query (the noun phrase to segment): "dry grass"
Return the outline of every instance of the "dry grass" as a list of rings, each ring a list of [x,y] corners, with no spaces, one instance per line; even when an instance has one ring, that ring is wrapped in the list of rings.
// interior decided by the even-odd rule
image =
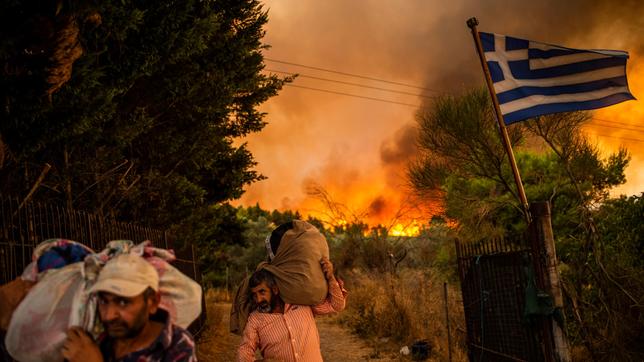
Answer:
[[[197,357],[199,361],[234,361],[236,350],[240,337],[232,334],[228,332],[228,319],[225,317],[230,313],[229,295],[224,291],[211,289],[206,292],[206,305],[207,319],[206,328],[200,338],[197,345]]]
[[[377,352],[387,355],[396,354],[403,345],[409,346],[416,340],[428,340],[432,350],[430,360],[441,361],[448,361],[448,349],[443,282],[441,278],[430,270],[404,270],[397,276],[377,273],[355,272],[346,278],[349,289],[348,309],[343,313],[342,321],[360,336],[371,341]],[[465,344],[465,326],[460,291],[457,286],[448,286],[448,304],[452,345],[452,361],[467,361]]]
[[[234,292],[226,290],[222,288],[216,288],[218,289],[211,288],[206,291],[206,302],[211,304],[214,303],[230,303],[234,296]]]
[[[404,270],[395,276],[385,273],[371,273],[363,271],[355,271],[344,275],[349,292],[347,308],[337,319],[366,341],[373,350],[365,359],[370,360],[393,361],[410,361],[411,357],[403,357],[398,354],[402,346],[410,346],[416,340],[428,340],[432,350],[429,361],[448,361],[448,349],[442,277],[430,270]],[[211,290],[206,291],[206,299],[208,318],[207,327],[198,344],[197,355],[200,361],[234,361],[235,346],[239,343],[239,337],[228,333],[227,317],[230,306],[231,293],[224,290]],[[452,361],[467,361],[464,332],[465,328],[460,289],[456,286],[448,285],[448,304],[452,345]]]

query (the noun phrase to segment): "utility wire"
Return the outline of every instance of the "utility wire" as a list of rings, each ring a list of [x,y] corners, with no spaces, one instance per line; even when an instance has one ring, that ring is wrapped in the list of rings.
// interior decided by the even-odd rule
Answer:
[[[286,86],[316,91],[347,96],[381,102],[401,105],[418,108],[421,106],[407,103],[392,101],[379,98],[370,97],[347,93],[330,90],[304,86],[297,85],[288,83],[284,85]],[[644,139],[640,139],[623,137],[612,136],[601,134],[595,134],[600,137],[605,137],[628,141],[640,142],[644,142]],[[610,126],[594,123],[590,125],[608,128],[629,130],[639,132],[644,132],[644,130],[629,129],[629,128]]]
[[[420,105],[411,104],[407,103],[392,101],[378,98],[364,96],[329,90],[310,87],[296,85],[288,83],[284,85],[286,86],[316,91],[347,96],[381,102],[401,105],[418,108]],[[644,139],[633,138],[612,136],[608,135],[600,134],[593,134],[596,136],[616,139],[624,141],[640,142],[644,144]],[[597,124],[592,125],[603,127],[612,128],[619,128],[621,127],[605,126]]]
[[[317,67],[274,59],[264,58],[264,60],[277,63],[295,66],[332,73],[391,84],[415,88],[427,91],[442,93],[442,92],[424,87],[366,76]],[[431,99],[437,98],[434,96],[430,96],[365,85],[356,83],[337,80],[284,71],[267,69],[266,71],[271,72],[292,75],[298,75],[299,77],[355,86],[406,95],[421,97]],[[304,89],[365,99],[382,102],[403,105],[413,107],[421,107],[417,105],[405,103],[347,93],[329,90],[290,84],[284,84],[287,86]],[[592,125],[607,128],[619,129],[640,132],[644,132],[644,127],[641,129],[613,126],[595,123],[591,123]],[[640,126],[617,122],[593,117],[593,120],[605,122],[618,125],[633,127],[640,127]],[[644,142],[644,140],[603,135],[598,136],[640,142]]]
[[[593,120],[597,120],[600,121],[617,125],[632,127],[640,128],[644,129],[644,126],[633,125],[631,124],[613,121],[608,120],[599,118],[593,118]]]
[[[417,108],[421,106],[407,103],[392,101],[379,98],[370,97],[336,91],[311,87],[303,86],[287,83],[286,86],[310,90],[359,98],[382,102],[403,105]],[[396,91],[382,88],[374,87],[353,83],[322,78],[298,74],[301,77],[305,77],[313,79],[351,85],[403,94],[433,99],[437,97],[435,97]],[[627,130],[637,132],[644,132],[644,129],[638,129],[606,125],[597,123],[591,123],[588,125],[607,128]],[[644,142],[644,140],[641,140],[629,138],[622,138],[614,136],[606,136],[597,134],[600,136],[620,139],[639,142]],[[270,72],[281,73],[293,75],[298,73],[296,73],[274,70],[265,70]],[[611,122],[606,120],[595,118],[592,119],[607,122]],[[625,123],[614,122],[610,123],[623,124]]]
[[[272,62],[290,65],[316,70],[328,72],[337,74],[359,78],[387,83],[397,85],[403,86],[420,89],[427,91],[433,92],[442,93],[442,91],[435,90],[424,87],[397,82],[390,81],[382,79],[366,76],[349,73],[337,71],[329,69],[321,68],[295,63],[279,60],[267,58],[264,58],[264,60]]]
[[[595,136],[611,138],[627,141],[641,142],[644,143],[644,139],[629,138],[623,137],[612,136],[608,135],[600,134],[594,134]]]
[[[418,108],[421,106],[419,105],[406,103],[387,100],[379,98],[369,97],[359,95],[340,92],[335,91],[316,88],[296,85],[288,83],[284,85],[286,86],[305,89],[328,93],[341,95],[348,96],[365,99],[382,102],[396,104],[401,105]]]
[[[644,133],[644,129],[638,129],[632,128],[622,127],[607,125],[596,123],[591,123],[588,125],[593,126],[608,128],[623,130],[626,130],[636,132]]]
[[[266,71],[270,72],[286,74],[291,75],[296,75],[299,77],[325,81],[349,85],[378,90],[407,95],[427,98],[432,99],[437,98],[437,96],[430,96],[419,94],[400,91],[389,89],[371,86],[355,83],[336,80],[297,73],[276,70],[266,69]]]

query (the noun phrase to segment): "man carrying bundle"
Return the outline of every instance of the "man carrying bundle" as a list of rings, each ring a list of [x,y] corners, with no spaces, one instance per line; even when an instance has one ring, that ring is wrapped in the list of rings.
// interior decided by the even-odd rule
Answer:
[[[98,293],[98,310],[100,319],[105,329],[105,333],[96,344],[88,334],[80,327],[72,327],[68,332],[68,336],[63,346],[62,357],[71,362],[112,361],[126,362],[143,361],[151,362],[156,361],[196,361],[193,338],[186,330],[171,323],[168,312],[160,308],[159,275],[152,265],[137,254],[121,254],[108,261],[102,270],[95,285],[91,289],[91,293]]]
[[[254,361],[255,351],[259,348],[265,360],[286,361],[305,361],[309,362],[322,361],[319,340],[319,336],[314,316],[343,311],[345,304],[345,292],[333,273],[333,264],[324,256],[320,262],[322,270],[327,281],[328,295],[322,303],[311,306],[285,303],[280,296],[280,290],[271,272],[265,269],[258,270],[250,278],[249,283],[250,297],[257,308],[250,315],[244,330],[241,343],[238,349],[237,361],[241,362]]]

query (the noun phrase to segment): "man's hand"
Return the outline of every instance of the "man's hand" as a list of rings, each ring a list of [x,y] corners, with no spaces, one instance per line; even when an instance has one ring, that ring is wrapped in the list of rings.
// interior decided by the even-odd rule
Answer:
[[[89,335],[80,327],[71,327],[67,333],[67,338],[63,344],[62,353],[65,359],[70,362],[102,362],[103,360],[100,350]]]
[[[327,281],[331,281],[335,280],[335,277],[333,273],[334,270],[333,265],[329,259],[323,256],[320,262],[323,272]]]

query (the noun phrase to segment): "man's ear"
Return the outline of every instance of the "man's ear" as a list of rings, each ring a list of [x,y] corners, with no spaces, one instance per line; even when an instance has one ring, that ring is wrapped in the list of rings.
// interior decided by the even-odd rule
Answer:
[[[273,295],[279,295],[279,288],[277,286],[274,286],[271,288]]]
[[[151,297],[147,299],[148,307],[149,314],[151,315],[156,313],[158,309],[158,307],[160,303],[160,297],[161,297],[159,292],[155,292]]]

